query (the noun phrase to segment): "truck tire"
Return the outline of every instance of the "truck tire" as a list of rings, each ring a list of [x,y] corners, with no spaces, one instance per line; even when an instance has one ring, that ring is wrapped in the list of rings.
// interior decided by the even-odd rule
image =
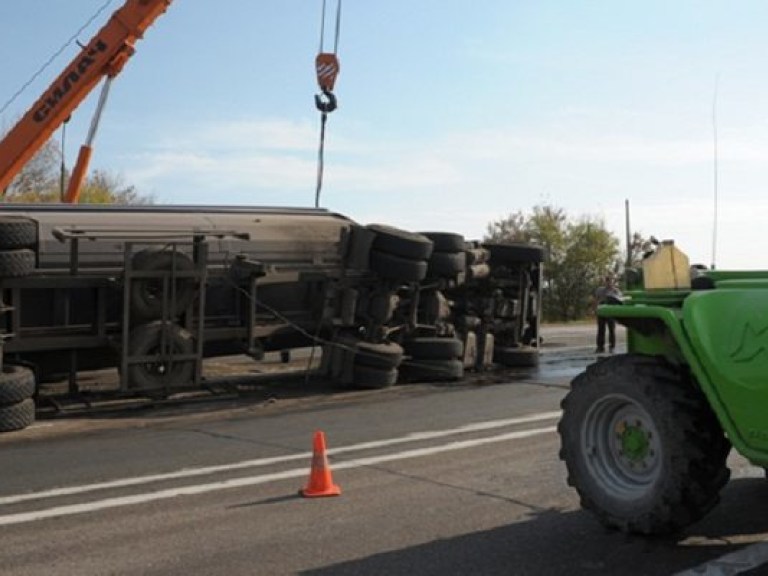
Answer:
[[[534,367],[539,365],[539,352],[528,348],[512,347],[501,347],[495,346],[493,353],[493,359],[494,363],[509,367]]]
[[[36,245],[38,240],[38,234],[37,223],[33,220],[22,217],[6,216],[0,217],[0,250],[14,249],[31,247]]]
[[[192,384],[195,368],[195,361],[190,359],[173,361],[173,356],[194,354],[194,341],[190,333],[176,325],[159,322],[154,322],[136,327],[130,336],[129,349],[130,356],[156,356],[158,360],[141,363],[129,363],[127,376],[129,387],[150,393],[154,397],[167,396],[169,388]],[[165,336],[166,355],[170,355],[170,359],[161,359],[163,340]]]
[[[35,391],[35,377],[33,371],[25,367],[13,365],[4,364],[0,376],[0,406],[15,404],[32,397]]]
[[[428,359],[414,359],[404,361],[400,369],[403,379],[413,382],[454,381],[464,378],[464,366],[462,361],[457,359],[444,359],[440,360]]]
[[[426,277],[428,265],[426,261],[407,258],[380,251],[372,250],[370,254],[370,269],[384,278],[406,282],[419,282]]]
[[[433,251],[433,245],[431,240],[420,234],[399,229],[394,227],[381,224],[371,224],[366,227],[375,232],[376,236],[373,241],[372,249],[377,251],[412,260],[427,260]]]
[[[194,264],[187,255],[176,251],[147,249],[137,253],[133,258],[133,269],[142,272],[157,272],[159,277],[134,279],[131,285],[130,308],[135,319],[148,321],[163,318],[164,297],[163,288],[165,283],[162,276],[173,272],[188,273],[194,270]],[[178,317],[192,302],[196,294],[195,280],[191,277],[177,277],[174,282],[175,294],[175,307],[168,311],[170,318]],[[169,282],[167,297],[170,306],[171,287]]]
[[[490,251],[490,262],[495,265],[513,262],[540,263],[544,261],[544,249],[538,246],[522,244],[485,244],[482,246]]]
[[[466,243],[464,236],[455,233],[443,232],[421,232],[420,234],[426,237],[433,242],[433,252],[446,252],[451,253],[464,252]]]
[[[15,278],[29,275],[35,269],[35,254],[32,250],[26,249],[16,249],[12,250],[4,250],[0,251],[0,278]]]
[[[462,341],[456,338],[434,337],[418,337],[405,341],[403,347],[406,353],[416,359],[448,360],[455,359],[462,357],[464,349],[464,345]]]
[[[401,346],[392,342],[376,344],[362,341],[358,341],[355,346],[356,349],[354,361],[356,365],[380,369],[381,370],[390,370],[398,367],[402,360],[404,352]]]
[[[582,507],[591,511],[607,527],[631,533],[650,534],[672,533],[702,518],[719,501],[719,491],[729,478],[726,460],[730,446],[714,414],[700,390],[665,361],[648,356],[619,355],[592,365],[573,380],[571,390],[562,402],[563,415],[558,427],[561,438],[560,458],[565,461],[568,473],[568,483],[578,491]]]
[[[386,369],[382,369],[359,365],[354,366],[354,387],[361,389],[381,389],[393,386],[397,382],[398,376],[398,368]]]
[[[6,432],[24,429],[33,423],[35,419],[35,406],[34,402],[30,397],[19,402],[5,406],[0,407],[0,432]]]
[[[452,278],[466,271],[466,256],[464,252],[433,252],[428,262],[428,267],[427,276],[431,278]]]

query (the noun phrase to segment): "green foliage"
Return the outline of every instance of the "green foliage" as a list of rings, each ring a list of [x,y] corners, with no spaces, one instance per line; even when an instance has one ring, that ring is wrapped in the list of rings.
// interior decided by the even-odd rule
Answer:
[[[519,211],[506,218],[489,224],[485,241],[497,243],[526,242],[540,245],[545,248],[544,282],[543,289],[543,313],[546,320],[563,321],[580,319],[588,315],[593,292],[606,272],[614,272],[617,268],[619,253],[619,240],[606,228],[602,219],[586,216],[574,220],[562,209],[547,205],[533,207],[532,213],[527,215]]]
[[[56,141],[50,140],[26,165],[8,188],[3,201],[17,203],[51,203],[60,202],[62,197],[62,171],[60,165],[61,151]],[[79,202],[83,204],[151,204],[153,200],[150,196],[141,195],[133,186],[126,186],[120,177],[104,170],[95,170],[86,179],[81,190]],[[64,171],[64,185],[68,180],[68,173]]]

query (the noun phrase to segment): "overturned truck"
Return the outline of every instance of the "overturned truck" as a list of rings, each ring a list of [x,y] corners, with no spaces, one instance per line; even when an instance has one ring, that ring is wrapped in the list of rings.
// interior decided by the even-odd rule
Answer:
[[[531,366],[538,360],[542,249],[527,245],[486,245],[449,232],[414,233],[379,224],[363,226],[325,209],[168,206],[7,205],[0,213],[0,360],[0,432],[23,428],[34,420],[36,401],[81,393],[77,374],[93,369],[116,368],[119,376],[113,395],[160,398],[204,385],[203,361],[206,357],[246,354],[259,361],[266,353],[316,345],[322,347],[321,373],[344,386],[378,389],[399,382],[461,379],[466,369],[485,369],[492,365]]]

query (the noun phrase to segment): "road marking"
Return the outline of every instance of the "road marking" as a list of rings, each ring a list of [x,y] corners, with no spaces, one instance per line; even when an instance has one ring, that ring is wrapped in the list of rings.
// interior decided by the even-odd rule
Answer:
[[[14,525],[52,518],[86,513],[113,508],[135,505],[182,496],[196,495],[229,489],[257,485],[275,481],[301,477],[307,474],[306,467],[269,474],[227,480],[218,482],[174,488],[128,496],[111,498],[85,503],[55,507],[34,511],[0,516],[0,526]],[[357,459],[335,463],[333,467],[337,470],[352,469],[376,465],[389,462],[416,458],[495,443],[522,439],[555,432],[556,426],[511,432],[500,435],[469,440],[457,441],[438,446],[416,449],[385,455]]]
[[[311,452],[236,462],[231,464],[185,469],[173,472],[135,477],[78,486],[73,486],[32,493],[0,497],[0,505],[16,504],[21,502],[79,494],[100,490],[120,488],[170,480],[199,476],[276,464],[292,461],[311,458]],[[450,429],[413,433],[400,437],[351,445],[327,450],[329,456],[376,448],[387,447],[399,444],[443,438],[454,435],[492,430],[499,428],[548,420],[560,417],[561,411],[552,411],[515,418],[474,423]]]
[[[740,574],[754,569],[768,563],[768,543],[762,542],[741,549],[737,551],[723,556],[694,568],[677,573],[673,576],[728,576]]]

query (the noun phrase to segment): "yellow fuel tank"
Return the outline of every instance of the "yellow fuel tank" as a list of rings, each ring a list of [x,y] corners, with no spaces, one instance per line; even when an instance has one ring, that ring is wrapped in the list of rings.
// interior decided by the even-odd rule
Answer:
[[[675,246],[673,240],[663,240],[655,252],[644,260],[642,265],[643,273],[644,288],[649,290],[656,289],[689,289],[691,285],[689,258]]]

